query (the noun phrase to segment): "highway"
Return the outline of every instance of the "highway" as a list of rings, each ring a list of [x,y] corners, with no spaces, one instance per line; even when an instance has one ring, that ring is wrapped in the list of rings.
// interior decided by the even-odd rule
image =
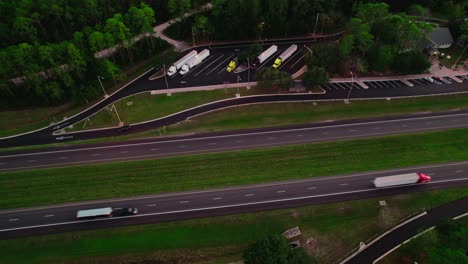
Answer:
[[[394,134],[431,131],[444,129],[468,127],[468,112],[457,111],[443,113],[411,115],[398,117],[388,117],[365,120],[350,120],[335,122],[322,122],[302,127],[298,126],[222,133],[170,138],[153,138],[142,141],[136,141],[90,145],[75,146],[59,148],[21,151],[0,153],[0,171],[9,171],[83,164],[112,162],[147,159],[205,153],[269,147],[358,138],[364,138]]]
[[[25,236],[54,233],[67,231],[104,228],[127,225],[161,222],[256,211],[300,206],[358,199],[451,187],[468,186],[468,161],[451,163],[421,166],[409,168],[326,177],[244,186],[175,193],[124,198],[31,208],[7,210],[0,211],[0,237],[4,239]],[[433,180],[431,183],[380,189],[373,188],[372,180],[376,177],[398,174],[409,172],[421,172],[431,176]],[[77,220],[75,216],[77,210],[105,207],[109,206],[116,208],[127,207],[135,207],[139,208],[139,214],[131,216],[86,220]]]

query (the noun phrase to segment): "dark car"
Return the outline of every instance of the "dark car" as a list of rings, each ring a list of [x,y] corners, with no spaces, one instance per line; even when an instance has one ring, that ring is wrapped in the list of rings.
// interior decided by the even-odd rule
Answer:
[[[131,125],[125,125],[123,126],[119,128],[118,127],[118,132],[127,132],[129,130],[130,126]]]
[[[138,209],[136,208],[117,208],[119,209],[114,209],[112,213],[113,216],[125,216],[134,215],[138,213]]]

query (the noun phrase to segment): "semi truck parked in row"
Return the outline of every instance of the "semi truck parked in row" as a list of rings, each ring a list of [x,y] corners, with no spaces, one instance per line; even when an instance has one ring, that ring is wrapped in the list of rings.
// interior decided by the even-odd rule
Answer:
[[[253,67],[255,67],[261,64],[274,54],[277,50],[277,46],[275,45],[273,45],[268,48],[268,49],[264,51],[259,55],[256,58],[253,63]]]
[[[183,57],[171,65],[167,73],[168,76],[172,76],[173,75],[186,63],[196,55],[197,55],[197,51],[195,50],[193,50],[187,54]]]
[[[178,72],[182,75],[184,75],[187,73],[194,67],[199,64],[210,55],[210,51],[207,49],[205,49],[193,57],[182,66],[180,72]]]
[[[406,174],[394,175],[392,176],[378,177],[373,181],[374,185],[378,188],[395,186],[412,184],[421,183],[426,183],[431,181],[431,177],[425,174],[421,173],[408,173]]]
[[[111,207],[106,207],[104,208],[91,209],[83,210],[79,210],[75,216],[79,219],[93,218],[102,217],[123,216],[129,215],[133,215],[138,213],[138,209],[136,208],[118,208],[114,209]]]
[[[290,47],[280,54],[276,60],[275,60],[273,65],[272,67],[276,69],[280,67],[280,65],[295,53],[297,49],[297,45],[296,44],[292,44]]]

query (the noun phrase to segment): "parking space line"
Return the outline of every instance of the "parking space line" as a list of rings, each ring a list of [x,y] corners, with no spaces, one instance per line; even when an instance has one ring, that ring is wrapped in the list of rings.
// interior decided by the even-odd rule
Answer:
[[[235,53],[231,55],[220,63],[210,71],[204,75],[208,76],[206,75],[208,75],[215,70],[220,66],[224,64],[227,61],[235,56],[236,55]],[[219,72],[218,73],[218,74],[225,70],[224,68]]]
[[[194,76],[197,76],[207,68],[217,61],[223,57],[224,57],[224,54],[222,54],[222,55],[213,61],[200,71],[195,74]]]
[[[291,65],[289,69],[292,69],[299,61],[305,57],[305,55],[301,56],[293,65]]]
[[[256,67],[255,71],[259,71],[261,68],[267,64],[274,58],[276,59],[276,58],[280,52],[281,51],[283,50],[279,50],[272,55],[257,68]]]
[[[300,52],[303,50],[298,50],[288,59],[288,63],[290,60],[291,62],[293,58],[302,53]],[[278,69],[281,69],[284,65],[285,67],[286,63],[282,63]]]
[[[193,73],[194,73],[195,69],[199,68],[200,66],[214,58],[214,56],[210,56],[208,57],[199,64],[188,70],[190,71],[181,77],[182,78],[184,78]]]

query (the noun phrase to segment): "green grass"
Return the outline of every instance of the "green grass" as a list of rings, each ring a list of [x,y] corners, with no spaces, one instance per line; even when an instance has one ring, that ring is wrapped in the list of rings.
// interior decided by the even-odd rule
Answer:
[[[236,89],[219,89],[221,90],[188,92],[184,93],[175,93],[170,96],[165,94],[151,95],[148,93],[144,93],[128,97],[121,100],[115,104],[121,119],[124,123],[129,124],[156,119],[165,116],[187,109],[210,102],[230,98],[234,98],[237,91]],[[80,122],[73,127],[73,131],[85,129],[89,129],[114,126],[118,125],[118,119],[114,112],[109,111],[109,109],[103,109],[95,115],[90,118],[91,124],[88,120],[84,127],[84,121]],[[242,95],[254,93],[254,89],[251,90],[241,89]]]
[[[387,197],[289,209],[209,218],[177,222],[136,226],[90,231],[68,233],[4,241],[0,241],[1,254],[0,263],[61,263],[65,262],[82,263],[127,263],[141,261],[162,261],[162,263],[224,263],[240,260],[243,248],[258,239],[268,234],[281,232],[290,227],[299,226],[303,235],[299,238],[304,246],[310,237],[316,241],[316,245],[309,251],[322,263],[332,263],[358,245],[359,241],[365,241],[372,236],[393,226],[401,219],[409,215],[468,195],[468,187],[457,189],[441,190]],[[385,200],[388,206],[382,207],[378,205],[378,200]]]
[[[458,95],[425,97],[406,99],[394,99],[390,101],[382,100],[376,100],[354,101],[349,104],[345,104],[341,101],[335,102],[319,102],[315,105],[311,103],[280,103],[253,105],[228,109],[215,112],[193,118],[190,121],[167,127],[166,133],[171,134],[193,132],[197,133],[249,128],[308,123],[326,120],[340,120],[354,118],[360,118],[386,116],[431,111],[440,111],[456,109],[468,109],[468,95],[464,94]]]
[[[317,176],[367,171],[431,163],[468,160],[468,128],[448,131],[384,137],[380,138],[355,140],[262,149],[190,156],[140,161],[32,170],[0,173],[0,186],[8,186],[0,189],[0,208],[8,208],[106,198],[218,187],[292,179],[307,178]]]

